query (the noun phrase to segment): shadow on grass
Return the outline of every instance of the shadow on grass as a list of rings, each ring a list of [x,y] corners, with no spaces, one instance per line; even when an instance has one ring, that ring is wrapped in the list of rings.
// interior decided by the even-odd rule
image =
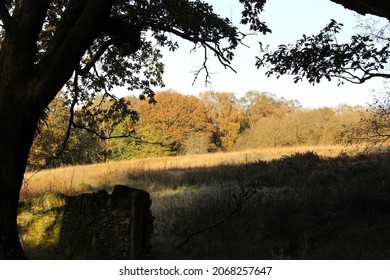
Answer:
[[[390,246],[387,240],[390,233],[390,163],[388,156],[359,158],[343,157],[335,159],[320,158],[316,154],[310,152],[272,161],[238,166],[223,167],[227,181],[220,177],[207,178],[207,174],[220,174],[224,171],[218,169],[196,170],[196,178],[201,178],[209,183],[214,179],[212,187],[206,183],[195,192],[185,189],[170,196],[154,199],[155,229],[153,258],[160,259],[388,259],[390,255]],[[254,195],[243,203],[239,198],[249,190],[254,190]],[[192,236],[190,240],[181,246],[188,236]],[[222,222],[218,227],[212,227]]]
[[[128,174],[128,180],[131,185],[148,191],[152,198],[152,211],[155,218],[152,239],[152,250],[149,255],[148,259],[390,259],[390,244],[387,239],[390,234],[390,155],[329,158],[322,158],[310,151],[268,162],[190,169],[175,169]],[[21,236],[25,233],[33,223],[24,222],[21,226]],[[34,240],[25,240],[25,244],[33,244]],[[35,215],[30,211],[23,215]]]

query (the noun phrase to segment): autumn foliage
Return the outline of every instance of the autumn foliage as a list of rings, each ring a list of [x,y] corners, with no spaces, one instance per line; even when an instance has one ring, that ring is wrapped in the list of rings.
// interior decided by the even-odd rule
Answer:
[[[122,160],[126,159],[191,154],[198,154],[221,151],[229,151],[259,148],[313,145],[342,144],[344,140],[346,127],[356,124],[362,116],[363,108],[341,105],[335,108],[303,109],[298,101],[279,98],[269,93],[250,91],[240,99],[230,92],[203,92],[198,97],[186,95],[170,90],[157,92],[154,103],[130,96],[121,100],[128,104],[132,113],[124,116],[118,113],[111,114],[109,118],[104,118],[109,114],[115,100],[98,95],[88,105],[76,109],[74,116],[76,128],[71,130],[67,142],[64,142],[67,132],[70,102],[66,94],[60,93],[47,109],[46,116],[42,122],[30,154],[29,169],[35,169],[64,165],[100,162],[108,160]]]

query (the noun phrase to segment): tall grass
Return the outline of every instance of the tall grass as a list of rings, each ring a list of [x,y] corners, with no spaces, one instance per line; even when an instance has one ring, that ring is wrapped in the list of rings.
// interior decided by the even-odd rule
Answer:
[[[71,167],[44,171],[29,179],[29,194],[46,191],[45,186],[49,185],[53,190],[72,193],[94,190],[98,187],[110,188],[114,184],[121,183],[148,190],[152,197],[152,212],[155,218],[152,248],[149,258],[155,259],[390,259],[390,245],[387,241],[390,233],[390,156],[386,154],[371,156],[361,155],[351,156],[339,153],[342,147],[307,147],[300,149],[259,150],[236,153],[141,160],[123,162],[115,162],[99,165]]]
[[[235,259],[390,259],[390,246],[386,239],[390,232],[390,169],[389,156],[375,157],[352,157],[342,156],[334,159],[319,157],[315,152],[297,154],[268,162],[260,162],[242,166],[248,172],[242,179],[230,185],[224,184],[216,185],[212,188],[202,188],[192,194],[186,191],[155,200],[154,210],[157,216],[152,258]],[[251,191],[253,195],[245,199],[244,195]],[[191,235],[191,239],[185,242]]]
[[[341,146],[310,146],[306,147],[294,147],[254,150],[250,150],[238,152],[168,157],[152,158],[87,165],[78,165],[46,170],[43,170],[37,173],[31,172],[25,174],[25,178],[21,192],[21,199],[37,196],[46,192],[57,191],[66,194],[76,194],[101,188],[108,188],[118,184],[132,185],[139,188],[145,189],[159,187],[169,180],[169,185],[179,186],[184,183],[183,180],[188,180],[188,170],[193,171],[200,168],[205,169],[218,166],[231,166],[252,163],[260,160],[266,161],[292,154],[296,152],[313,151],[323,156],[336,156],[342,152],[348,152],[353,153],[357,151],[353,148],[348,148]],[[210,179],[218,174],[209,174],[207,177]],[[192,179],[197,176],[192,175]]]

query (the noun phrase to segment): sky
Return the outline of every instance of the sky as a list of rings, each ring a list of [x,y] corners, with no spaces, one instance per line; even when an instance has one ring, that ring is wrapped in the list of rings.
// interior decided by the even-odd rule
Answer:
[[[178,39],[180,49],[174,52],[163,50],[165,69],[164,77],[165,89],[171,89],[184,94],[196,95],[207,90],[233,92],[240,99],[248,90],[255,90],[263,92],[268,92],[287,99],[296,99],[306,108],[315,108],[327,106],[333,107],[343,103],[354,105],[366,105],[373,102],[373,95],[383,89],[383,81],[379,79],[373,80],[361,85],[345,84],[337,87],[337,81],[324,81],[314,86],[305,81],[294,84],[292,76],[284,76],[278,79],[274,77],[267,78],[264,74],[266,70],[255,68],[256,56],[260,55],[259,41],[264,45],[269,45],[270,49],[276,49],[277,45],[292,43],[301,38],[303,34],[310,35],[317,34],[332,19],[344,24],[342,32],[338,37],[339,42],[347,42],[351,35],[357,32],[355,28],[358,21],[357,14],[338,5],[328,0],[268,0],[261,18],[272,29],[272,34],[249,36],[244,41],[250,48],[241,46],[236,50],[236,54],[231,66],[235,69],[237,73],[225,68],[215,59],[210,59],[208,65],[211,74],[211,83],[205,86],[204,74],[193,84],[194,76],[193,72],[199,68],[204,60],[202,51],[191,53],[192,44]],[[213,5],[215,11],[223,17],[227,17],[244,32],[249,32],[244,26],[239,25],[242,8],[238,0],[206,0]]]

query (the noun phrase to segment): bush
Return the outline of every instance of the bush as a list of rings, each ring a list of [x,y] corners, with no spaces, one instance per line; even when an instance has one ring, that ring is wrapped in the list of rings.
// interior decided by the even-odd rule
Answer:
[[[239,150],[271,147],[296,146],[334,144],[344,143],[344,136],[345,126],[353,125],[359,121],[359,112],[355,111],[336,113],[333,109],[327,108],[302,111],[295,111],[286,115],[282,118],[270,117],[261,118],[248,129],[241,134],[235,146]]]

